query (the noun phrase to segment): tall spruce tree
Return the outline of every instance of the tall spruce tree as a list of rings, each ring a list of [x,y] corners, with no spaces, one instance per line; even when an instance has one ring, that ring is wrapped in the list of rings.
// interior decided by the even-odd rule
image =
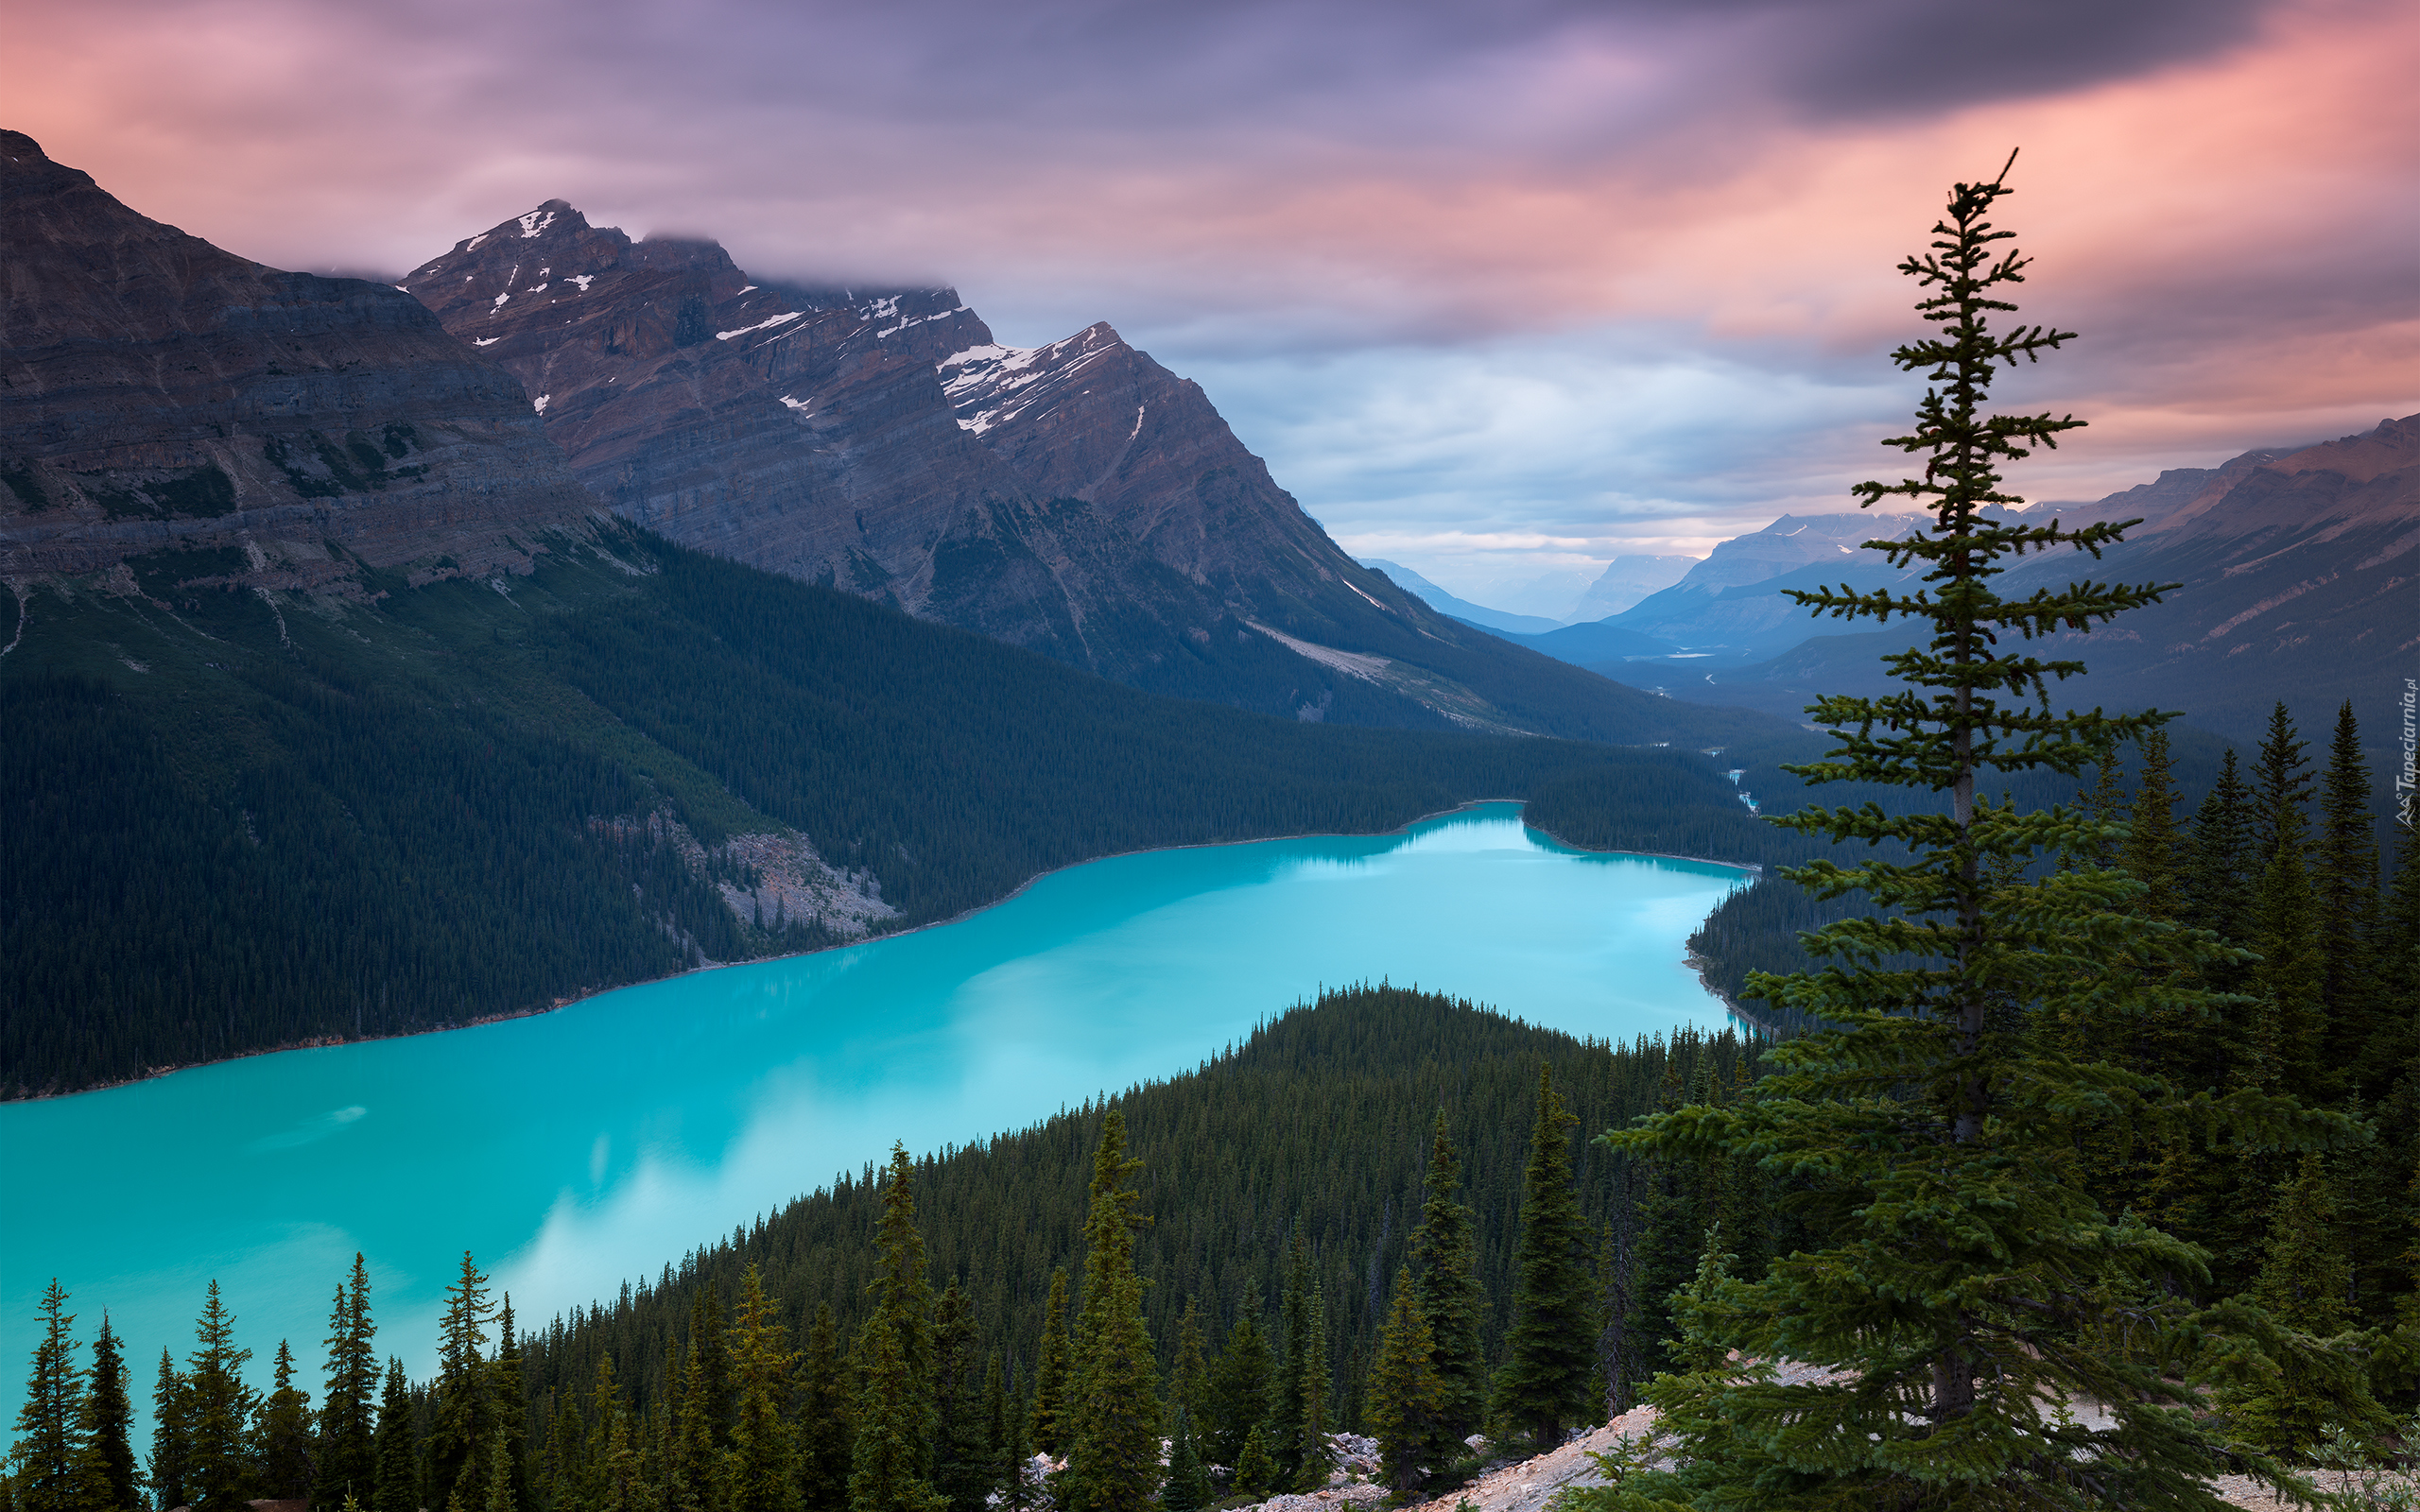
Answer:
[[[373,1403],[379,1385],[379,1365],[374,1352],[370,1284],[364,1256],[356,1251],[349,1276],[337,1288],[326,1338],[325,1388],[320,1414],[318,1477],[311,1497],[317,1506],[336,1506],[347,1495],[374,1501],[377,1473]]]
[[[670,1404],[663,1459],[663,1476],[666,1512],[717,1512],[723,1507],[721,1453],[715,1448],[700,1349],[686,1346],[677,1355],[677,1372],[667,1378],[667,1395],[677,1383],[679,1390],[677,1402]]]
[[[982,1383],[977,1364],[978,1329],[972,1301],[954,1278],[934,1306],[934,1394],[936,1408],[934,1486],[954,1512],[981,1512],[993,1487],[986,1420],[983,1414]]]
[[[1436,1422],[1443,1410],[1443,1383],[1435,1365],[1435,1340],[1428,1321],[1422,1312],[1411,1274],[1407,1270],[1400,1273],[1373,1365],[1369,1394],[1368,1424],[1378,1447],[1383,1478],[1397,1497],[1408,1501],[1414,1490],[1442,1466],[1436,1457],[1440,1437]]]
[[[1461,1200],[1461,1161],[1450,1141],[1445,1112],[1441,1107],[1435,1115],[1419,1226],[1411,1233],[1409,1249],[1417,1308],[1430,1330],[1433,1345],[1430,1364],[1438,1382],[1438,1403],[1430,1423],[1429,1461],[1446,1464],[1464,1453],[1463,1441],[1484,1424],[1487,1397],[1486,1365],[1481,1347],[1481,1322],[1486,1303],[1477,1274],[1477,1227],[1470,1208]]]
[[[129,1374],[119,1341],[105,1312],[95,1340],[82,1413],[83,1491],[88,1499],[88,1512],[133,1512],[140,1506],[139,1477],[131,1443],[131,1405]]]
[[[1086,1225],[1084,1287],[1075,1336],[1066,1469],[1053,1485],[1062,1505],[1073,1512],[1139,1512],[1155,1499],[1162,1478],[1160,1452],[1162,1417],[1156,1380],[1156,1352],[1143,1319],[1142,1286],[1133,1263],[1134,1236],[1150,1220],[1137,1212],[1141,1193],[1127,1184],[1143,1167],[1127,1154],[1124,1112],[1113,1107],[1105,1112],[1094,1166]]]
[[[1296,1489],[1306,1494],[1326,1488],[1332,1471],[1330,1400],[1335,1391],[1328,1345],[1328,1321],[1323,1297],[1314,1272],[1313,1282],[1305,1294],[1302,1362],[1296,1374],[1301,1399],[1297,1429],[1299,1439],[1294,1458]]]
[[[38,1304],[42,1321],[24,1402],[16,1422],[17,1438],[9,1454],[15,1468],[9,1479],[19,1512],[82,1512],[90,1499],[85,1483],[79,1413],[84,1393],[83,1373],[74,1355],[79,1346],[71,1333],[75,1316],[62,1311],[69,1296],[54,1277]]]
[[[807,1512],[840,1512],[847,1504],[852,1436],[848,1368],[834,1313],[828,1301],[819,1303],[807,1333],[799,1372],[799,1462],[802,1501]]]
[[[466,1249],[460,1260],[456,1281],[446,1289],[447,1305],[441,1320],[439,1371],[431,1386],[432,1407],[428,1444],[428,1495],[434,1500],[458,1495],[466,1512],[475,1512],[484,1503],[488,1441],[494,1420],[493,1381],[485,1357],[486,1332],[493,1311],[485,1276]]]
[[[850,1512],[943,1512],[945,1503],[923,1471],[929,1451],[903,1404],[916,1400],[920,1384],[911,1380],[899,1331],[877,1316],[868,1320],[859,1332],[856,1349],[860,1379],[849,1486]]]
[[[1303,1449],[1305,1437],[1303,1413],[1308,1391],[1306,1380],[1312,1354],[1317,1287],[1309,1244],[1297,1226],[1290,1243],[1287,1278],[1279,1307],[1279,1353],[1273,1365],[1269,1400],[1266,1447],[1275,1466],[1277,1484],[1289,1488],[1300,1483],[1304,1470]]]
[[[2159,1006],[2204,1005],[2158,967],[2222,959],[2216,942],[2131,912],[2142,884],[2108,868],[2026,868],[2110,837],[2070,808],[2027,813],[1978,792],[1989,777],[2036,768],[2074,778],[2100,752],[2150,730],[2160,716],[2056,713],[2048,690],[2084,668],[2010,643],[2103,623],[2163,591],[2084,582],[2004,600],[1991,581],[2012,556],[2064,547],[2096,553],[2123,535],[2121,524],[2015,523],[1997,469],[2081,422],[1980,412],[1997,365],[2033,359],[2072,335],[2041,328],[1990,329],[2026,264],[1986,216],[2007,189],[2005,169],[1993,182],[1956,185],[1930,249],[1900,265],[1932,293],[1917,308],[1944,330],[1897,349],[1894,361],[1931,379],[1914,432],[1885,443],[1927,455],[1923,477],[1858,487],[1864,504],[1907,495],[1932,512],[1927,527],[1867,547],[1925,573],[1924,589],[1798,593],[1798,601],[1837,616],[1912,617],[1930,636],[1886,661],[1902,689],[1880,698],[1825,697],[1813,710],[1839,743],[1827,760],[1794,769],[1814,782],[1847,780],[1915,790],[1911,812],[1808,809],[1783,821],[1804,833],[1905,848],[1848,868],[1820,860],[1784,873],[1823,899],[1864,891],[1876,914],[1831,924],[1809,940],[1829,970],[1789,977],[1752,973],[1750,992],[1836,1025],[1776,1047],[1763,1094],[1719,1108],[1686,1107],[1606,1137],[1617,1148],[1671,1155],[1754,1153],[1766,1170],[1822,1175],[1791,1196],[1820,1245],[1775,1261],[1763,1280],[1723,1279],[1691,1300],[1692,1349],[1740,1361],[1651,1386],[1681,1467],[1582,1497],[1599,1506],[2018,1508],[2223,1506],[2205,1483],[2221,1447],[2187,1411],[2198,1399],[2172,1370],[2212,1328],[2257,1323],[2238,1306],[2201,1314],[2164,1288],[2206,1275],[2202,1253],[2137,1222],[2110,1222],[2073,1174],[2068,1136],[2078,1115],[2152,1122],[2174,1104],[2163,1083],[2061,1040],[2031,1031],[2033,1018],[2092,1027]],[[2195,1110],[2240,1138],[2309,1143],[2342,1136],[2344,1124],[2249,1091]],[[1786,1358],[1837,1371],[1831,1382],[1781,1385],[1770,1362]],[[2049,1404],[2084,1400],[2110,1404],[2107,1427],[2060,1419]],[[2249,1455],[2238,1464],[2273,1485],[2290,1480],[2273,1461]]]
[[[376,1483],[372,1512],[415,1512],[421,1502],[418,1481],[418,1452],[409,1391],[400,1359],[390,1356],[384,1380],[376,1430]]]
[[[2378,1002],[2380,993],[2373,958],[2378,906],[2378,857],[2370,807],[2371,781],[2352,704],[2347,700],[2340,709],[2321,789],[2319,825],[2312,859],[2319,928],[2320,992],[2326,1017],[2325,1057],[2347,1085],[2374,1097],[2386,1093],[2394,1068]]]
[[[1208,1395],[1208,1370],[1205,1337],[1198,1296],[1189,1296],[1178,1321],[1176,1345],[1170,1378],[1169,1403],[1171,1414],[1183,1410],[1198,1424]]]
[[[208,1284],[203,1311],[196,1323],[197,1349],[188,1358],[184,1391],[186,1430],[189,1435],[188,1490],[195,1512],[235,1512],[256,1494],[251,1428],[258,1395],[244,1383],[242,1372],[252,1352],[234,1344],[233,1315],[226,1310],[216,1280]]]
[[[795,1359],[773,1301],[765,1293],[759,1267],[751,1263],[743,1276],[740,1298],[726,1338],[734,1415],[721,1487],[732,1512],[798,1512],[799,1495],[793,1430],[788,1412]]]
[[[931,1298],[926,1246],[917,1224],[912,1163],[901,1143],[896,1143],[882,1184],[873,1310],[857,1337],[856,1351],[859,1373],[850,1485],[851,1512],[930,1512],[943,1503],[931,1483],[933,1428]]]
[[[1272,1369],[1268,1342],[1261,1326],[1262,1297],[1256,1286],[1248,1285],[1224,1346],[1211,1370],[1206,1417],[1207,1452],[1215,1462],[1234,1468],[1239,1465],[1245,1439],[1270,1414]]]
[[[1199,1512],[1209,1503],[1209,1480],[1199,1452],[1190,1416],[1181,1404],[1173,1410],[1167,1477],[1159,1498],[1161,1512]]]
[[[2256,1003],[2250,1045],[2257,1085],[2315,1101],[2341,1091],[2342,1078],[2325,1060],[2327,1031],[2317,901],[2311,885],[2307,851],[2309,777],[2305,747],[2283,702],[2273,709],[2256,765],[2256,846],[2262,864],[2254,902],[2252,944],[2260,956],[2251,975]]]
[[[1491,1413],[1541,1453],[1561,1444],[1565,1430],[1593,1415],[1589,1387],[1598,1332],[1588,1228],[1580,1212],[1569,1160],[1569,1128],[1576,1123],[1553,1088],[1550,1068],[1541,1068],[1531,1144],[1524,1179],[1512,1321],[1506,1337],[1506,1359],[1495,1383]]]
[[[510,1293],[503,1295],[498,1311],[496,1346],[491,1364],[491,1400],[493,1405],[492,1439],[505,1446],[501,1462],[490,1453],[491,1474],[500,1463],[508,1479],[502,1486],[490,1486],[484,1504],[493,1512],[531,1512],[527,1461],[528,1426],[526,1385],[521,1350]]]
[[[260,1405],[254,1436],[257,1445],[256,1484],[268,1500],[306,1500],[317,1478],[308,1395],[294,1383],[295,1366],[287,1341],[281,1339],[274,1360],[272,1390]]]
[[[1030,1424],[1030,1439],[1038,1452],[1057,1458],[1064,1452],[1068,1422],[1071,1361],[1068,1307],[1068,1278],[1064,1267],[1054,1268],[1047,1289],[1036,1358],[1035,1392]]]
[[[187,1381],[175,1365],[167,1348],[163,1348],[152,1397],[153,1435],[147,1471],[158,1512],[190,1504],[193,1499],[191,1402]]]
[[[2197,810],[2187,848],[2181,921],[2237,943],[2248,941],[2254,933],[2254,894],[2260,868],[2255,847],[2253,793],[2240,776],[2237,755],[2232,747],[2222,754],[2218,777]],[[2213,988],[2233,992],[2249,978],[2248,958],[2244,960],[2217,959],[2197,963],[2201,973]],[[2226,1049],[2243,1037],[2238,1029],[2224,1037]]]

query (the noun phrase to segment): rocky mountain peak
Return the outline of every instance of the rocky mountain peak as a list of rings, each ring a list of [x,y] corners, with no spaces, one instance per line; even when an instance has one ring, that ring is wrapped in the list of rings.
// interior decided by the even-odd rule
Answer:
[[[388,284],[270,269],[132,212],[79,171],[51,162],[29,136],[0,134],[0,573],[14,578],[110,573],[130,558],[165,552],[219,586],[340,590],[361,566],[406,568],[414,579],[526,569],[550,530],[583,528],[596,510],[563,471],[517,383],[464,352],[424,305]]]

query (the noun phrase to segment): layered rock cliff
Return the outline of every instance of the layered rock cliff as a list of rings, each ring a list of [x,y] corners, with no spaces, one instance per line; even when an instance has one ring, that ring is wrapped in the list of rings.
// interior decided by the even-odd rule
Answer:
[[[130,558],[175,549],[190,584],[363,593],[360,568],[401,571],[407,580],[527,571],[533,555],[600,514],[567,474],[517,382],[464,350],[420,301],[392,286],[271,269],[136,214],[21,133],[0,131],[0,576],[12,581],[111,573]]]
[[[1312,719],[1545,731],[1616,740],[1696,739],[1695,716],[1456,624],[1344,555],[1232,433],[1200,387],[1170,372],[1102,323],[1040,349],[1006,348],[951,289],[866,291],[756,281],[712,243],[635,241],[556,199],[459,243],[404,280],[456,335],[520,380],[579,478],[612,510],[683,543],[808,581],[836,586],[1148,688]]]

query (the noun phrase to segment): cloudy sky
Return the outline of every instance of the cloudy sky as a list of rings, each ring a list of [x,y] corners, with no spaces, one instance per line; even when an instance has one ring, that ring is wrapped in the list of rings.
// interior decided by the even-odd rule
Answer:
[[[1099,318],[1206,388],[1245,439],[1350,551],[1398,559],[1482,602],[1554,614],[1617,552],[1693,553],[1785,512],[1844,508],[1845,485],[1894,463],[1877,448],[1914,394],[1883,355],[1913,328],[1896,259],[1917,247],[1952,179],[1989,177],[2021,146],[2004,218],[2036,258],[2026,315],[2084,333],[2076,347],[2002,386],[2010,404],[2077,413],[2092,427],[2016,479],[2035,498],[2085,498],[2252,447],[2346,434],[2420,406],[2420,11],[2403,0],[2041,0],[1996,6],[1932,0],[1354,0],[1266,4],[1109,0],[696,0],[676,6],[612,0],[7,0],[6,120],[145,213],[281,266],[396,272],[545,198],[565,197],[599,224],[717,237],[754,273],[953,283],[1011,344],[1050,340]]]

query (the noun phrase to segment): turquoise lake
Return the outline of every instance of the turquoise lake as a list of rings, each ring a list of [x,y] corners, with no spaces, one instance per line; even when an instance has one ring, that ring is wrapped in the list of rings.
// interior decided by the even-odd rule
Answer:
[[[465,1247],[510,1291],[525,1327],[655,1273],[686,1250],[886,1155],[894,1139],[919,1153],[1028,1125],[1098,1092],[1184,1072],[1323,986],[1379,979],[1455,993],[1538,1023],[1604,1040],[1727,1022],[1683,960],[1685,936],[1747,873],[1712,864],[1574,851],[1523,827],[1516,804],[1494,802],[1374,837],[1325,837],[1159,851],[1093,862],[1042,878],[1012,900],[953,923],[844,950],[700,972],[604,994],[544,1015],[440,1034],[256,1057],[69,1098],[0,1106],[0,1318],[5,1318],[0,1421],[14,1421],[41,1290],[56,1275],[87,1342],[107,1308],[146,1402],[162,1346],[184,1357],[207,1280],[218,1278],[259,1381],[285,1337],[317,1395],[330,1297],[356,1249],[369,1257],[380,1354],[400,1353],[416,1378],[433,1367],[437,1306]]]

